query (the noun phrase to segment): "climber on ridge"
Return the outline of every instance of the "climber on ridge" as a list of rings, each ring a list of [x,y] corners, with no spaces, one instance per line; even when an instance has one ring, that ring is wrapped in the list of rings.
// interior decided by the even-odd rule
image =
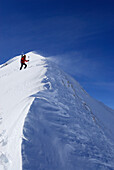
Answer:
[[[30,60],[26,60],[26,55],[22,55],[21,60],[21,64],[20,71],[22,69],[23,65],[25,66],[24,69],[26,69],[27,65],[25,62],[28,62]]]

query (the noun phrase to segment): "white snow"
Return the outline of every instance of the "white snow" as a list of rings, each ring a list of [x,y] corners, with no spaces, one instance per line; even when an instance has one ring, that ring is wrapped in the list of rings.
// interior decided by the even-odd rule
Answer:
[[[0,115],[1,119],[0,130],[0,170],[4,169],[13,170],[21,170],[22,168],[21,146],[23,133],[23,127],[25,118],[34,99],[35,98],[30,96],[44,89],[43,87],[43,83],[41,83],[41,82],[45,76],[46,69],[45,64],[44,58],[38,55],[32,53],[28,53],[27,56],[31,55],[29,59],[30,61],[28,68],[24,70],[24,69],[20,71],[19,69],[20,65],[20,56],[18,56],[11,60],[7,62],[8,64],[0,69]]]
[[[103,170],[114,169],[114,111],[103,104],[90,97],[77,82],[61,70],[53,63],[40,55],[31,52],[26,55],[30,59],[27,69],[19,71],[20,63],[20,56],[15,57],[4,64],[0,66],[0,170],[92,170]]]

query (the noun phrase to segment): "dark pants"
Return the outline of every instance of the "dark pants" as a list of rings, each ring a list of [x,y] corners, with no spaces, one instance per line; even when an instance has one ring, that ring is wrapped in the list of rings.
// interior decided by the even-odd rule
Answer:
[[[27,64],[23,63],[21,63],[20,71],[22,69],[23,65],[25,66],[24,69],[27,67]]]

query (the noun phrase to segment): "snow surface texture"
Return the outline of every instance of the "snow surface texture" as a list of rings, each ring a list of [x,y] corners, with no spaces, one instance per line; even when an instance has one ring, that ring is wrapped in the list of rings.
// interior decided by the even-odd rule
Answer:
[[[103,104],[90,97],[76,81],[62,71],[54,63],[39,55],[31,52],[26,55],[30,59],[27,69],[19,71],[20,63],[20,55],[0,66],[0,170],[113,170],[114,168],[114,111]]]

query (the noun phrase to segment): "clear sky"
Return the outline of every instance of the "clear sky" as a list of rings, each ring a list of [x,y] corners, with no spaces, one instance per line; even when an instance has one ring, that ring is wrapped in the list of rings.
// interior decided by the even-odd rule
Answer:
[[[0,64],[15,56],[20,54],[23,52],[36,51],[40,54],[48,57],[52,57],[55,61],[64,71],[68,73],[76,79],[84,88],[90,95],[104,103],[114,109],[114,0],[5,0],[0,0]]]

